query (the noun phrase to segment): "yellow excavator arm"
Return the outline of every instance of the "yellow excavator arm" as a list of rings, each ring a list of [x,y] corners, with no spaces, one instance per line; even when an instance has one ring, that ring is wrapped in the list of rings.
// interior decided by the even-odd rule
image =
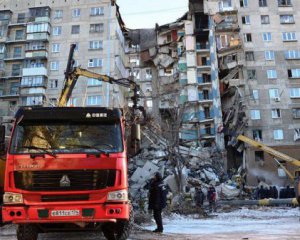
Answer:
[[[239,135],[237,138],[237,139],[250,145],[270,154],[272,157],[280,159],[284,161],[292,164],[299,167],[300,165],[300,161],[296,159],[278,151],[261,143],[262,142],[258,142],[243,135]]]

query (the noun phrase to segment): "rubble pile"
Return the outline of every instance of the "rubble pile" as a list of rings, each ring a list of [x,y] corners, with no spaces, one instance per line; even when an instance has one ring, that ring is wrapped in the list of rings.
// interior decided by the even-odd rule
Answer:
[[[171,148],[166,140],[151,130],[147,129],[143,131],[144,137],[147,141],[143,145],[142,150],[140,153],[129,160],[129,177],[130,193],[133,205],[141,210],[147,210],[147,203],[148,185],[155,172],[160,172],[164,178],[164,182],[168,186],[171,200],[173,206],[176,201],[178,195],[193,195],[196,186],[201,186],[204,190],[211,184],[215,186],[226,180],[224,177],[222,164],[224,161],[224,156],[214,147],[198,147],[198,148],[181,145],[175,148]],[[179,170],[182,174],[181,182],[183,191],[178,188],[178,184],[176,176]],[[174,157],[176,161],[174,163]]]

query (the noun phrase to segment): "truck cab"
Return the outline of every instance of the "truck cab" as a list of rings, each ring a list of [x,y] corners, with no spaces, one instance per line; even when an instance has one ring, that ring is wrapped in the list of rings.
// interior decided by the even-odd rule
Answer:
[[[5,173],[4,192],[2,213],[4,222],[18,224],[17,236],[19,240],[36,240],[39,232],[44,232],[70,229],[79,230],[102,230],[107,239],[126,239],[130,229],[130,215],[131,209],[128,197],[127,164],[127,156],[125,144],[124,121],[121,109],[97,108],[57,107],[51,108],[43,107],[41,108],[20,108],[16,114],[13,131],[7,153]]]

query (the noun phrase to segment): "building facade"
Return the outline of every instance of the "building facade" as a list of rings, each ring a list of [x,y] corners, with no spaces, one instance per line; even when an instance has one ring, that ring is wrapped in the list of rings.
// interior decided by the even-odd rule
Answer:
[[[70,46],[73,42],[77,45],[74,57],[76,65],[94,72],[109,75],[117,79],[128,76],[125,66],[126,59],[125,52],[124,25],[119,13],[119,9],[115,2],[110,0],[97,1],[93,0],[67,1],[7,1],[0,2],[0,19],[1,23],[0,30],[0,68],[1,73],[0,78],[0,114],[3,119],[11,118],[19,106],[54,106],[61,92],[64,81],[64,77]],[[68,104],[74,106],[93,106],[122,107],[124,103],[123,91],[118,87],[92,79],[80,77]]]
[[[232,141],[235,135],[244,134],[249,137],[297,158],[300,152],[299,139],[299,126],[300,72],[300,46],[299,42],[300,34],[299,30],[300,22],[300,2],[293,0],[259,0],[255,1],[245,0],[232,0],[214,1],[207,1],[206,12],[214,17],[216,28],[218,51],[220,70],[227,57],[227,65],[231,70],[221,77],[221,83],[225,88],[232,87],[236,88],[238,105],[234,105],[235,101],[229,102],[234,108],[227,107],[225,115],[229,118],[231,114],[242,120],[234,131],[227,132],[228,136],[227,142]],[[256,184],[258,180],[264,180],[271,184],[288,184],[288,179],[280,179],[277,173],[277,166],[270,156],[263,152],[250,147],[240,148],[240,165],[244,164],[248,171],[247,179],[250,184]],[[221,54],[227,46],[235,47],[237,55],[228,59],[228,54]],[[227,28],[227,34],[220,34],[220,25]],[[228,98],[222,102],[223,109],[228,102]],[[234,115],[234,110],[240,114]],[[221,70],[220,74],[225,73]]]

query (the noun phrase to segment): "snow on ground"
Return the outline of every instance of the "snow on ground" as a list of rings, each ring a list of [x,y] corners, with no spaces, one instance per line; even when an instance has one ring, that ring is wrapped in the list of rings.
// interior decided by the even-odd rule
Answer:
[[[299,232],[299,217],[300,213],[298,208],[271,208],[263,207],[255,210],[244,208],[228,213],[216,213],[215,217],[204,219],[194,219],[190,217],[185,217],[177,215],[174,215],[164,220],[164,233],[183,234],[222,234],[235,233],[268,234],[280,235],[286,233]],[[155,228],[155,224],[143,228],[150,230]]]

